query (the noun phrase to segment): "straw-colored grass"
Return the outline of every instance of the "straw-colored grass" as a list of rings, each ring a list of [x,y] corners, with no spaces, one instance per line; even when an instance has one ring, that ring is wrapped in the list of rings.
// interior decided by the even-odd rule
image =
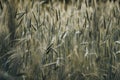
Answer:
[[[9,80],[49,80],[119,80],[120,72],[119,68],[120,58],[119,54],[120,52],[120,17],[120,5],[118,1],[117,2],[106,0],[108,1],[86,0],[29,0],[19,0],[17,3],[17,0],[1,0],[0,6],[2,6],[0,14],[0,80],[4,78],[4,79]]]

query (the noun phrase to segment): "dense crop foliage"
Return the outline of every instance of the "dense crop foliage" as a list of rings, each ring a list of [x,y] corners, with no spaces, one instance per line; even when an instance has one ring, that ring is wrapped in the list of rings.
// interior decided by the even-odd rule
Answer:
[[[119,80],[120,76],[120,19],[120,2],[116,0],[76,0],[0,0],[0,80]]]

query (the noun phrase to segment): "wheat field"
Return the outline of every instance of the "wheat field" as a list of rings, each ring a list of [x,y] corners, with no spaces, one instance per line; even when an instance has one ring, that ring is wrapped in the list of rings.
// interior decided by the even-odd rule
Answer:
[[[120,0],[0,0],[0,80],[119,80],[120,78],[120,38]]]

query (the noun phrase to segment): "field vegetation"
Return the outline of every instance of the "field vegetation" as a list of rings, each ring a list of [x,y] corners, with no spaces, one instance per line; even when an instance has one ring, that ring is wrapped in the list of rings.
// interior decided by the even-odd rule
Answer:
[[[0,80],[119,80],[120,78],[120,0],[0,0]]]

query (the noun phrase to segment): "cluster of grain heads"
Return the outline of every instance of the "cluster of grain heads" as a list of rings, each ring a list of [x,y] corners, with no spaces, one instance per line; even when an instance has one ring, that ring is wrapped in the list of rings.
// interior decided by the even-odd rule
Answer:
[[[103,1],[91,0],[56,0],[58,1],[52,0],[34,0],[30,1],[20,0],[18,4],[16,0],[6,0],[5,5],[1,2],[5,1],[0,2],[0,7],[3,12],[1,14],[6,13],[8,17],[0,17],[0,23],[4,22],[4,24],[0,24],[0,64],[1,64],[0,68],[8,72],[7,76],[0,72],[0,77],[7,79],[8,77],[17,80],[17,79],[22,80],[106,80],[104,79],[111,80],[119,80],[119,73],[118,64],[120,60],[119,58],[120,48],[120,31],[119,24],[120,20],[119,19],[120,15],[119,14],[120,10],[118,4],[119,3],[112,3],[108,1],[103,4]],[[26,73],[25,75],[21,75],[19,79],[16,74]],[[5,6],[6,4],[6,11],[4,6]],[[6,20],[6,22],[3,21]]]

